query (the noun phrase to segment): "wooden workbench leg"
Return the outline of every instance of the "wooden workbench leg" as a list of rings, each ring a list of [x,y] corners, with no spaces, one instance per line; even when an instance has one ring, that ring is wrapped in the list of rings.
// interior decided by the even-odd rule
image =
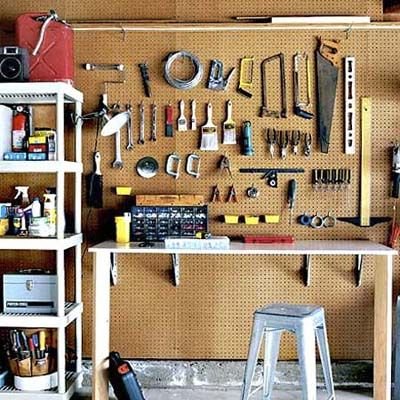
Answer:
[[[93,293],[93,316],[92,339],[92,360],[93,364],[92,387],[92,400],[105,400],[109,399],[108,388],[108,359],[109,354],[110,318],[110,253],[106,252],[97,252],[93,254],[93,266],[94,264],[93,277],[94,284]]]
[[[391,396],[391,365],[392,335],[392,256],[376,256],[375,275],[374,315],[374,400],[390,400]]]

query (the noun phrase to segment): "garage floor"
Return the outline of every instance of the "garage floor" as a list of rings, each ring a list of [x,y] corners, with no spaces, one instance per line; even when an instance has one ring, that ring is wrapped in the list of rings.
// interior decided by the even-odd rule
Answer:
[[[194,390],[188,389],[151,389],[143,391],[146,399],[147,400],[219,400],[240,400],[240,390],[230,390],[226,391],[220,390],[208,390],[198,389]],[[363,394],[344,391],[336,391],[336,400],[364,400],[372,398],[372,393],[367,393]],[[297,400],[301,398],[301,392],[296,390],[291,391],[275,390],[273,393],[272,400]],[[320,391],[318,393],[318,400],[325,400],[327,397],[326,392]],[[253,400],[261,400],[262,398],[261,392],[259,392],[251,398]],[[76,396],[73,400],[90,400],[90,397],[82,397]]]
[[[146,400],[207,400],[211,399],[216,400],[240,400],[240,391],[235,390],[229,391],[192,390],[188,389],[174,390],[157,390],[153,389],[145,392]],[[297,400],[301,398],[301,391],[289,391],[277,390],[273,392],[272,400]],[[355,400],[370,399],[373,397],[353,393],[340,391],[341,392],[336,392],[336,400]],[[318,394],[318,400],[327,400],[326,392],[320,391]],[[262,393],[259,392],[251,398],[253,400],[262,400]]]

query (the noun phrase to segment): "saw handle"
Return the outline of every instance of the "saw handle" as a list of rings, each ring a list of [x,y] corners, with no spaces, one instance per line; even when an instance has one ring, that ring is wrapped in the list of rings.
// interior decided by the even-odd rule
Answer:
[[[319,38],[320,42],[319,49],[319,51],[322,57],[323,57],[333,64],[335,67],[339,68],[341,59],[340,56],[339,52],[339,48],[340,42],[335,40],[324,40],[321,38]]]

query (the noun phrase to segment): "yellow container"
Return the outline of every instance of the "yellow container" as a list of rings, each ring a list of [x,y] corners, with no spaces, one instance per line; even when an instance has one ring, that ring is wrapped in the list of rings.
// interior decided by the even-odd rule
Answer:
[[[9,222],[8,218],[0,219],[0,236],[4,236],[7,232],[9,228]]]
[[[130,187],[121,186],[117,186],[116,189],[116,194],[119,195],[125,195],[129,196],[131,193],[132,188]]]
[[[224,215],[224,222],[228,224],[238,224],[239,218],[239,216],[237,215]]]
[[[117,216],[116,218],[115,216],[116,232],[116,242],[119,243],[129,243],[130,239],[130,216]]]
[[[245,215],[245,224],[250,225],[255,225],[259,223],[259,216]]]
[[[267,223],[276,224],[280,222],[280,215],[264,215],[265,223]]]

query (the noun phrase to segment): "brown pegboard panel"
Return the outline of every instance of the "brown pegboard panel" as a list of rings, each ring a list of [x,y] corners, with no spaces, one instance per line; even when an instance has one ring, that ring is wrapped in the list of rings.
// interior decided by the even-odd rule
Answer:
[[[369,15],[375,19],[381,20],[383,11],[382,1],[378,0],[347,2],[343,0],[335,0],[322,2],[317,0],[299,1],[282,1],[278,2],[255,0],[248,2],[239,2],[232,0],[223,0],[216,3],[211,0],[203,1],[199,2],[194,0],[176,0],[177,14],[180,19],[205,21],[227,19],[236,16],[250,16],[259,15],[263,16],[280,15]]]
[[[77,74],[77,86],[85,92],[85,111],[93,111],[103,90],[102,81],[118,79],[114,73],[85,71],[80,65],[86,62],[102,62],[123,63],[127,66],[126,84],[107,85],[110,102],[120,101],[122,105],[131,100],[134,107],[134,134],[136,143],[138,131],[138,105],[143,99],[146,107],[146,140],[149,135],[149,106],[154,99],[159,109],[158,142],[136,145],[132,152],[123,150],[124,169],[118,172],[110,167],[113,157],[113,138],[100,138],[99,146],[103,159],[105,209],[92,211],[85,228],[87,243],[97,242],[112,235],[114,213],[120,212],[126,202],[111,192],[116,185],[131,185],[134,193],[185,193],[202,194],[209,200],[212,185],[218,183],[224,198],[232,180],[217,170],[217,160],[227,150],[233,165],[233,178],[239,199],[238,204],[210,204],[211,230],[214,234],[270,233],[295,235],[297,239],[362,238],[386,242],[387,224],[362,229],[340,222],[335,229],[314,230],[289,223],[285,202],[287,182],[292,176],[280,175],[278,189],[268,188],[258,175],[244,175],[237,172],[239,167],[305,167],[306,173],[297,176],[299,190],[295,216],[307,211],[324,214],[331,210],[335,216],[358,216],[359,154],[347,156],[342,153],[343,139],[343,74],[339,75],[337,98],[329,154],[320,154],[316,140],[316,122],[299,119],[292,114],[292,82],[291,75],[292,55],[298,51],[307,51],[311,57],[313,72],[316,37],[321,34],[328,39],[341,39],[342,55],[355,55],[357,63],[357,96],[373,96],[373,215],[390,215],[392,203],[390,199],[390,143],[396,139],[398,121],[396,83],[400,79],[393,51],[398,36],[397,32],[339,32],[295,31],[263,31],[259,32],[171,32],[127,33],[124,40],[122,33],[77,33],[75,39]],[[200,257],[182,256],[181,286],[175,289],[169,282],[171,259],[167,257],[142,256],[118,257],[120,279],[117,287],[112,289],[112,347],[120,350],[126,357],[145,358],[245,358],[248,344],[252,314],[255,308],[267,303],[281,301],[322,304],[326,308],[330,346],[333,359],[354,359],[371,358],[373,342],[373,258],[366,258],[362,286],[355,289],[353,277],[354,257],[313,257],[312,287],[304,288],[299,273],[303,261],[301,257]],[[253,98],[249,100],[236,93],[238,71],[226,92],[212,92],[205,88],[205,76],[200,86],[188,92],[171,89],[162,78],[162,60],[168,52],[183,49],[196,53],[204,64],[207,76],[211,58],[220,58],[224,63],[226,71],[239,64],[239,57],[253,54],[256,60]],[[232,99],[234,104],[234,118],[239,128],[244,120],[251,119],[253,126],[255,155],[251,157],[240,156],[239,146],[221,146],[218,152],[202,152],[198,151],[199,132],[175,132],[174,138],[164,138],[164,106],[171,100],[177,117],[179,99],[185,99],[187,119],[189,100],[197,100],[197,117],[199,126],[205,122],[205,103],[211,101],[214,107],[214,119],[221,139],[226,100]],[[282,120],[257,117],[261,99],[259,64],[265,58],[279,52],[285,53],[289,118]],[[289,154],[287,161],[269,158],[263,132],[268,127],[309,131],[313,137],[313,153],[310,159]],[[348,167],[353,171],[351,188],[346,192],[315,192],[311,186],[311,169],[316,168],[334,168]],[[163,172],[166,156],[175,151],[185,163],[187,154],[194,152],[201,156],[201,177],[195,180],[181,170],[181,176],[177,181]],[[229,226],[216,221],[217,216],[226,213],[278,213],[282,211],[282,221],[279,225]],[[161,172],[151,180],[140,179],[134,171],[137,160],[146,155],[156,156]],[[84,256],[84,273],[85,329],[89,331],[91,324],[91,255]],[[86,175],[91,169],[91,154],[94,145],[95,131],[92,124],[84,125],[84,166]],[[149,62],[153,99],[145,99],[137,64],[143,60]],[[281,357],[287,359],[296,357],[293,339],[289,337],[284,340]],[[254,182],[262,193],[257,200],[245,199],[244,192]],[[85,353],[90,354],[91,337],[85,334]],[[312,75],[313,110],[315,114],[315,75]],[[357,117],[357,140],[359,131],[359,117]],[[122,131],[124,147],[127,135]]]
[[[98,2],[87,0],[81,1],[77,0],[52,2],[47,0],[34,1],[16,0],[12,3],[12,8],[7,0],[0,0],[0,6],[2,10],[1,22],[7,22],[8,27],[18,15],[28,12],[46,12],[54,7],[60,17],[69,21],[114,20],[124,20],[161,19],[185,21],[209,21],[228,20],[235,16],[272,15],[369,15],[375,20],[382,20],[383,12],[382,0],[358,0],[350,2],[343,0],[333,0],[321,2],[317,0],[297,1],[286,0],[278,2],[255,0],[248,2],[240,2],[232,0],[213,1],[175,0],[154,1],[145,3],[126,0],[117,2],[109,2],[102,0]]]
[[[297,51],[314,52],[316,32],[275,32],[157,33],[126,33],[125,40],[123,33],[75,33],[76,85],[85,93],[85,112],[94,109],[103,90],[102,81],[118,79],[118,74],[84,71],[79,65],[85,62],[121,62],[127,65],[126,84],[108,86],[109,102],[133,100],[136,140],[138,131],[137,104],[144,99],[147,113],[146,126],[149,127],[149,100],[144,97],[137,63],[145,60],[149,62],[154,98],[159,106],[159,141],[137,146],[131,155],[123,149],[125,167],[121,172],[109,168],[113,158],[113,138],[100,138],[100,148],[103,158],[105,210],[93,210],[85,230],[86,239],[95,242],[112,235],[113,213],[120,209],[122,201],[111,192],[115,185],[132,185],[134,193],[199,193],[209,197],[212,185],[218,183],[225,197],[231,180],[216,170],[216,162],[226,149],[232,159],[234,170],[249,163],[259,166],[296,166],[300,160],[307,174],[297,176],[300,188],[296,213],[332,210],[336,215],[358,215],[358,155],[350,157],[342,155],[342,74],[340,76],[330,154],[318,154],[315,138],[315,124],[291,116],[286,120],[260,119],[256,116],[260,102],[259,73],[256,68],[254,96],[250,101],[235,93],[236,78],[226,93],[212,93],[202,86],[188,92],[180,92],[169,88],[162,78],[161,60],[169,51],[184,48],[197,54],[205,64],[206,75],[211,58],[222,58],[226,67],[237,66],[242,55],[255,55],[257,68],[262,59],[281,51],[286,55],[288,106],[292,104],[290,65],[292,55]],[[169,284],[170,257],[119,257],[120,283],[112,292],[112,346],[128,357],[181,358],[245,358],[253,309],[273,301],[291,301],[323,304],[326,309],[332,357],[336,359],[372,358],[373,270],[372,259],[367,259],[361,288],[354,288],[352,277],[353,258],[313,257],[312,287],[304,288],[299,279],[300,257],[182,257],[182,285],[177,289]],[[343,32],[322,32],[325,38],[342,38],[343,54],[355,55],[357,62],[357,94],[373,96],[374,124],[373,180],[374,188],[372,210],[374,215],[390,215],[392,203],[389,199],[390,157],[388,146],[398,137],[397,86],[400,77],[396,60],[398,32],[352,32],[347,41]],[[132,170],[138,159],[147,154],[156,156],[163,170],[166,155],[176,150],[184,158],[190,152],[197,151],[198,133],[176,133],[174,139],[163,138],[163,105],[171,100],[177,113],[177,104],[180,98],[198,100],[198,123],[204,123],[204,104],[211,100],[220,135],[226,100],[231,97],[234,102],[234,117],[239,126],[244,119],[252,119],[256,154],[250,159],[239,155],[239,149],[222,145],[219,153],[202,153],[202,177],[197,181],[183,173],[178,182],[163,173],[148,181],[138,178]],[[67,19],[126,18],[169,18],[211,20],[246,14],[355,13],[372,15],[380,19],[380,0],[351,2],[337,1],[317,2],[253,2],[250,10],[244,2],[225,1],[218,4],[207,2],[157,2],[144,7],[123,2],[114,7],[109,4],[70,1],[57,6],[58,13]],[[280,176],[279,188],[275,191],[266,187],[257,176],[245,176],[234,172],[234,180],[239,196],[238,205],[219,204],[210,206],[212,218],[224,213],[278,213],[284,206],[286,184],[289,176]],[[368,238],[382,242],[386,241],[387,225],[361,229],[341,223],[336,228],[317,231],[288,224],[285,210],[278,226],[230,227],[213,221],[211,228],[217,234],[262,233],[293,233],[299,238]],[[299,129],[312,131],[314,142],[312,159],[290,156],[286,162],[269,160],[263,136],[264,129],[269,126],[285,129]],[[349,193],[315,193],[310,186],[312,167],[334,168],[345,165],[353,170],[353,182]],[[91,327],[91,256],[84,254],[84,330],[89,334]],[[4,3],[5,19],[33,9],[48,10],[52,5],[48,2],[17,2],[11,7]],[[95,132],[92,124],[84,123],[84,173],[90,172]],[[6,270],[23,265],[28,266],[31,255],[15,258],[15,253],[2,253],[2,266]],[[10,198],[16,177],[3,175],[1,187],[1,199]],[[261,197],[255,201],[244,199],[243,192],[253,181],[261,189]],[[292,340],[286,339],[280,356],[293,359],[295,354]],[[50,184],[39,175],[33,184],[41,189]],[[84,336],[85,354],[90,355],[91,337]],[[54,266],[54,260],[45,260],[36,255],[38,261]]]

